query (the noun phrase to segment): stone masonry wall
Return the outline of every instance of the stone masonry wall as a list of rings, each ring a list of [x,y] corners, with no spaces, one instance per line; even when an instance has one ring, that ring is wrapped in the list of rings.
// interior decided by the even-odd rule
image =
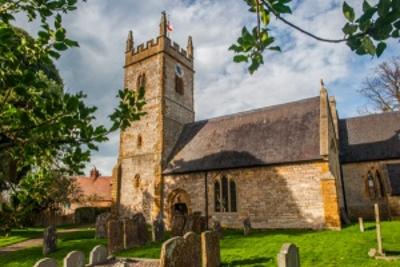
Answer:
[[[208,205],[209,215],[220,221],[224,227],[242,228],[241,220],[247,216],[251,218],[252,226],[256,228],[310,228],[319,229],[325,227],[325,213],[321,179],[326,176],[327,162],[322,162],[291,164],[287,165],[240,169],[208,172]],[[190,203],[189,212],[201,211],[205,215],[205,172],[189,174],[170,175],[164,176],[164,202],[167,224],[169,219],[170,212],[167,208],[170,194],[178,189],[183,190],[190,195]],[[214,213],[214,179],[223,175],[235,180],[237,189],[237,204],[238,212],[230,213]],[[337,207],[329,217],[338,217]],[[335,190],[331,186],[330,193],[336,196]]]
[[[150,221],[154,190],[154,181],[156,176],[159,175],[161,152],[161,130],[162,124],[161,117],[161,100],[162,54],[158,54],[131,65],[127,66],[125,72],[125,86],[132,90],[137,90],[137,79],[139,75],[145,74],[145,94],[146,104],[143,110],[148,113],[139,121],[134,122],[131,127],[120,134],[120,151],[119,160],[121,164],[121,181],[120,200],[121,210],[123,214],[137,212],[143,212],[147,220]],[[141,141],[138,140],[141,135]]]
[[[367,175],[369,170],[373,173],[378,170],[383,181],[386,193],[390,193],[390,186],[386,169],[385,164],[390,163],[400,163],[400,160],[388,160],[386,161],[377,161],[343,164],[343,174],[345,189],[346,201],[347,203],[349,216],[353,219],[357,219],[359,217],[363,217],[367,219],[374,219],[374,213],[373,204],[376,202],[380,204],[382,216],[386,217],[391,215],[396,216],[400,215],[399,211],[400,204],[398,199],[387,196],[375,198],[370,197],[367,184]],[[389,209],[388,202],[391,204]]]

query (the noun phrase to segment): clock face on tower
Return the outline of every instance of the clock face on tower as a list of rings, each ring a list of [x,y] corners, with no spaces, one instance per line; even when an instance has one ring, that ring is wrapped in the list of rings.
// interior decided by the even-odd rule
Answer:
[[[182,78],[184,74],[184,72],[182,66],[180,64],[176,64],[175,67],[175,72],[177,76]]]

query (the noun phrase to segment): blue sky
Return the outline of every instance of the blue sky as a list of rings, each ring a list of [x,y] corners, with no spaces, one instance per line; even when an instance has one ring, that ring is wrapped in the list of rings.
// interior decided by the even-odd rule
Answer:
[[[340,118],[358,115],[358,110],[365,104],[365,100],[358,93],[363,79],[371,72],[372,68],[381,62],[397,55],[398,42],[391,41],[385,55],[378,59],[367,56],[360,57],[354,54],[343,44],[329,44],[317,42],[289,28],[278,21],[273,20],[275,36],[283,49],[282,53],[266,53],[265,64],[253,75],[249,75],[245,65],[232,63],[232,53],[227,49],[237,38],[243,25],[255,25],[255,15],[248,13],[246,4],[242,1],[220,0],[216,1],[208,0],[195,1],[191,0],[149,0],[145,1],[123,0],[90,0],[86,3],[81,3],[76,11],[64,17],[64,24],[70,37],[80,42],[80,48],[66,51],[57,63],[68,92],[83,91],[88,94],[87,104],[99,106],[97,117],[100,123],[108,123],[107,117],[116,105],[115,95],[117,90],[122,87],[124,50],[125,42],[129,30],[133,29],[136,46],[137,45],[157,36],[161,10],[166,10],[174,27],[171,38],[185,48],[188,35],[193,35],[195,59],[195,103],[196,119],[203,119],[286,102],[317,95],[320,87],[319,82],[322,77],[330,94],[336,96]],[[320,36],[333,38],[342,36],[341,29],[345,22],[341,10],[342,0],[306,0],[308,1],[293,1],[294,15],[287,17],[293,22]],[[119,133],[110,136],[110,141],[100,146],[100,151],[96,152],[87,168],[96,165],[104,175],[110,174],[117,157]],[[33,24],[29,24],[23,19],[19,19],[17,23],[35,34],[37,27]],[[348,2],[359,12],[362,1],[352,0]]]

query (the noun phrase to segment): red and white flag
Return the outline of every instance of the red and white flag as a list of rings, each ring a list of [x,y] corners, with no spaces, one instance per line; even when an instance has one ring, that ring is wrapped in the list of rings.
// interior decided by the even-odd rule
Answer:
[[[174,29],[172,24],[171,23],[169,17],[168,19],[167,26],[167,30],[168,32],[172,32]]]

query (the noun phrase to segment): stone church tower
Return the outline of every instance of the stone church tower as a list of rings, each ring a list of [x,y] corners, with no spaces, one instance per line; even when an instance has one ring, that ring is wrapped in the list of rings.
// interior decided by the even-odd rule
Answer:
[[[145,86],[145,97],[146,101],[145,110],[147,114],[125,131],[121,132],[118,163],[113,171],[113,197],[117,208],[121,214],[129,214],[135,212],[143,212],[147,220],[153,219],[163,210],[162,203],[163,180],[162,172],[175,145],[184,125],[194,121],[193,92],[193,48],[191,36],[188,38],[187,49],[182,49],[168,38],[167,31],[168,24],[165,12],[161,15],[160,33],[157,38],[135,47],[133,33],[129,33],[126,45],[124,86],[132,90],[137,90],[140,86]]]

